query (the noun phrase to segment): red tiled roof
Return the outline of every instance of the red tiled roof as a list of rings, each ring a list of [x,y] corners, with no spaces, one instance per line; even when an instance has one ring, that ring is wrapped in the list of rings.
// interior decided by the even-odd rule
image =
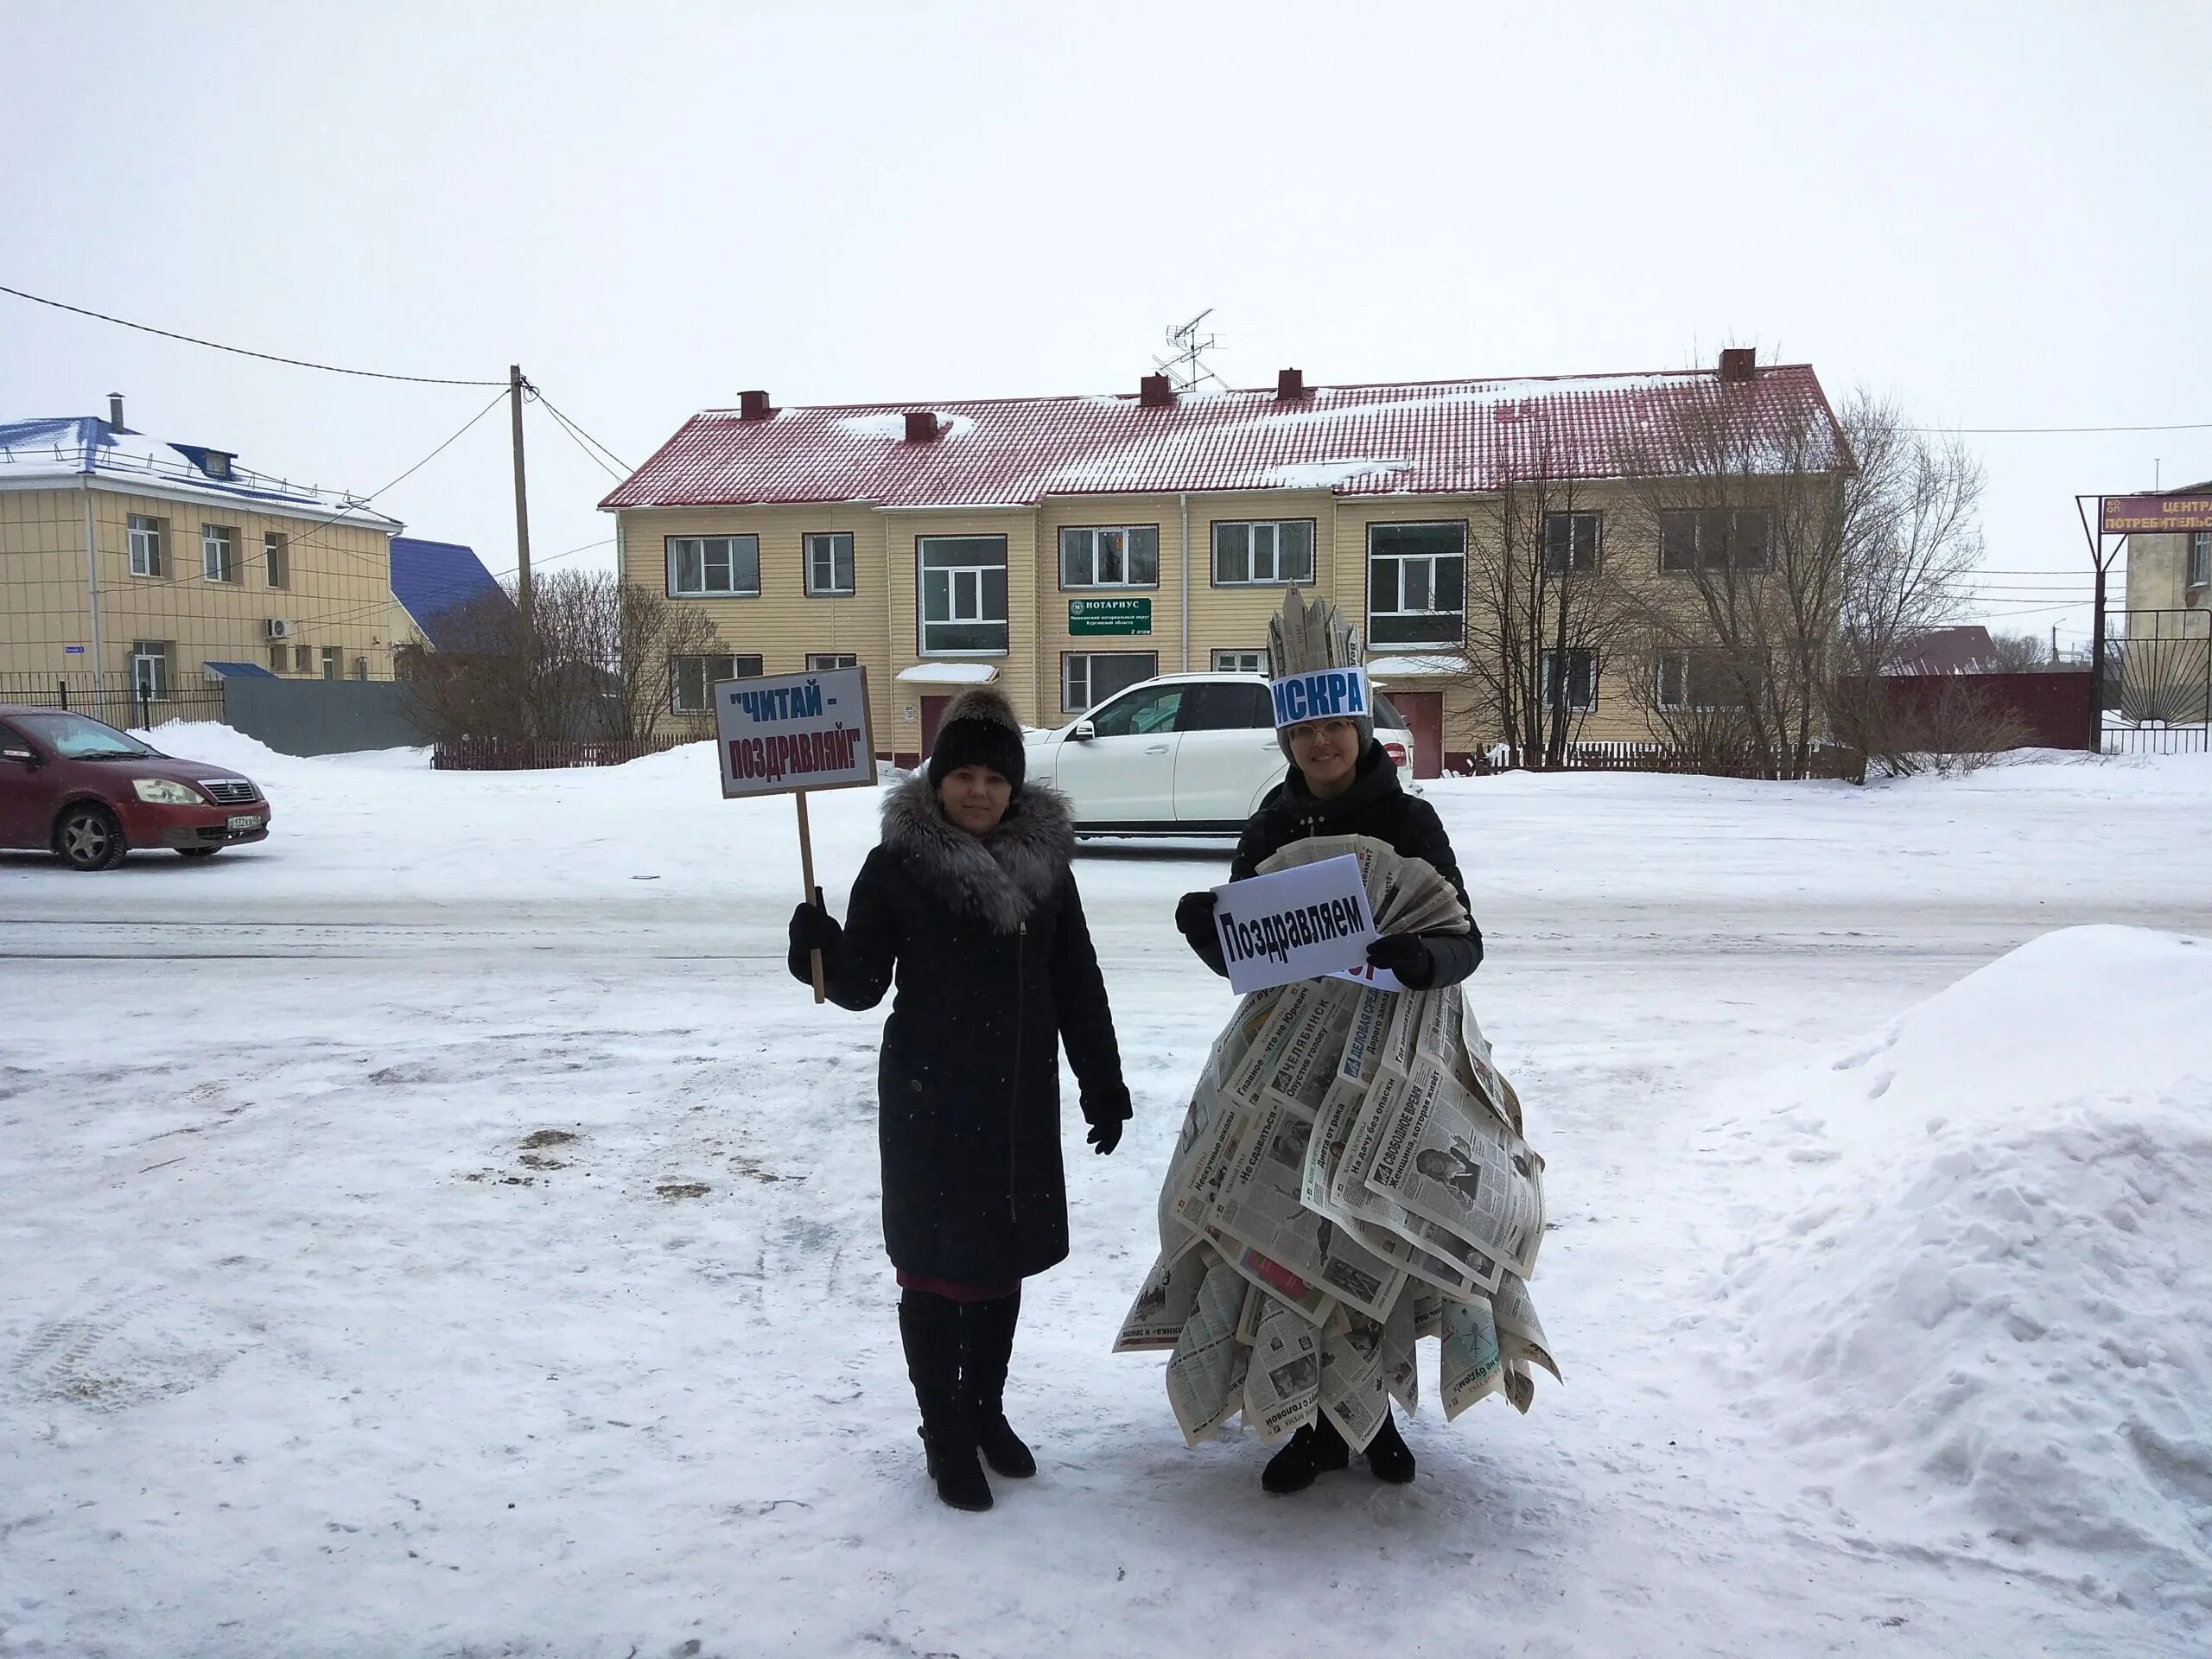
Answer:
[[[1481,493],[1526,477],[1594,479],[1623,476],[1626,457],[1665,450],[1668,433],[1726,431],[1734,442],[1802,453],[1807,435],[1826,454],[1847,452],[1812,368],[1796,365],[1761,368],[1750,384],[1724,385],[1712,371],[1313,388],[1303,399],[1281,403],[1273,391],[1239,391],[1185,397],[1167,407],[1146,407],[1132,395],[789,408],[753,422],[725,409],[700,412],[600,505],[602,508],[855,501],[899,508],[1032,505],[1046,496],[1328,487],[1343,496]],[[904,413],[931,409],[949,430],[931,441],[906,441]]]

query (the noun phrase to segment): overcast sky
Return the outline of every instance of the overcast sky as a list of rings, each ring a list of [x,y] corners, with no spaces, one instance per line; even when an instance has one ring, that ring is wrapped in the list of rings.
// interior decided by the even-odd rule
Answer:
[[[1867,385],[1934,424],[1992,427],[2212,423],[2212,6],[2146,5],[1700,6],[863,7],[108,4],[89,10],[4,0],[0,97],[15,154],[0,283],[258,350],[401,373],[498,379],[517,361],[554,403],[626,461],[640,461],[691,412],[760,385],[785,404],[1133,390],[1169,324],[1211,306],[1230,385],[1266,385],[1287,364],[1319,383],[1658,369],[1707,363],[1723,342],[1814,364],[1833,397]],[[214,354],[0,297],[0,418],[101,411],[113,390],[143,430],[233,448],[256,469],[370,492],[422,459],[493,393],[343,378]],[[2212,479],[2212,429],[1972,439],[1988,467],[1988,566],[1983,582],[1985,620],[2082,635],[2088,580],[2072,496]],[[512,565],[512,506],[505,414],[497,411],[381,502],[420,535],[470,542],[494,570]],[[533,549],[541,561],[610,536],[606,478],[537,410],[530,430]]]

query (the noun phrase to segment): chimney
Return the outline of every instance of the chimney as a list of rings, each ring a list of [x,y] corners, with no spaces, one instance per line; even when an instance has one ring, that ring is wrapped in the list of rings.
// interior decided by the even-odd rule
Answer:
[[[764,390],[747,390],[741,392],[741,417],[747,422],[768,418],[775,412],[770,405],[768,393]]]
[[[912,410],[905,414],[906,440],[910,442],[927,442],[942,435],[944,429],[937,413],[926,410]]]
[[[1142,407],[1163,407],[1174,405],[1176,397],[1169,378],[1163,374],[1153,374],[1141,377],[1140,390],[1140,403]]]
[[[125,428],[123,393],[108,393],[109,411],[108,421],[112,429],[121,429]]]
[[[1302,371],[1296,368],[1285,368],[1279,371],[1275,398],[1280,402],[1290,402],[1302,400],[1307,394],[1303,380]]]
[[[1752,348],[1723,348],[1719,355],[1719,377],[1721,383],[1736,385],[1749,384],[1754,378],[1756,364],[1755,353]]]

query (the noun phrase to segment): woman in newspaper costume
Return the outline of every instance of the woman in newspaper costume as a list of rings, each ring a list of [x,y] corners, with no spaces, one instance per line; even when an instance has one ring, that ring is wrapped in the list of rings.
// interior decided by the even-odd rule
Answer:
[[[1071,868],[1074,832],[1066,802],[1051,789],[1027,785],[1020,725],[1002,693],[982,686],[963,692],[948,708],[926,767],[888,794],[880,839],[856,876],[842,928],[817,904],[801,905],[791,920],[789,971],[810,980],[810,951],[821,950],[828,997],[846,1009],[871,1009],[896,982],[880,1049],[878,1084],[885,1242],[902,1290],[899,1321],[930,1472],[942,1501],[961,1510],[989,1510],[994,1500],[978,1458],[1003,1477],[1033,1476],[1035,1459],[1005,1418],[1002,1399],[1025,1277],[1044,1272],[1068,1254],[1068,1217],[1060,1147],[1059,1048],[1065,1044],[1096,1151],[1111,1154],[1131,1113],[1108,1000]]]
[[[1395,765],[1375,738],[1355,639],[1331,601],[1308,607],[1294,589],[1270,629],[1268,658],[1287,773],[1245,826],[1231,868],[1234,880],[1348,853],[1357,855],[1377,928],[1368,975],[1306,980],[1245,996],[1213,1046],[1190,1104],[1160,1199],[1160,1252],[1123,1324],[1116,1351],[1171,1349],[1166,1389],[1187,1443],[1207,1439],[1240,1412],[1269,1444],[1288,1437],[1262,1477],[1268,1492],[1298,1491],[1359,1452],[1379,1479],[1411,1481],[1415,1462],[1393,1421],[1391,1402],[1415,1408],[1415,1340],[1440,1338],[1440,1391],[1447,1420],[1493,1391],[1529,1409],[1534,1365],[1558,1374],[1526,1288],[1543,1231],[1542,1161],[1522,1140],[1521,1109],[1458,988],[1483,957],[1451,844],[1433,807],[1401,790]],[[1357,688],[1358,706],[1337,717],[1310,719],[1286,683],[1325,669]],[[1198,892],[1178,905],[1177,925],[1207,965],[1225,973],[1211,893]]]

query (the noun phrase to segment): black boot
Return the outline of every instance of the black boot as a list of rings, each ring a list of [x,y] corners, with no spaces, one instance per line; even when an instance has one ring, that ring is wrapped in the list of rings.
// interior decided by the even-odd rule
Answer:
[[[978,1459],[973,1423],[960,1382],[961,1323],[959,1304],[931,1294],[910,1289],[903,1292],[899,1307],[900,1330],[910,1375],[923,1419],[919,1433],[925,1447],[927,1469],[941,1500],[952,1508],[972,1511],[989,1510],[994,1500]]]
[[[1004,1477],[1020,1478],[1036,1474],[1034,1455],[1012,1428],[1003,1412],[1003,1393],[1020,1307],[1019,1290],[1005,1298],[959,1304],[963,1329],[963,1383],[978,1447],[992,1471]]]
[[[1391,1484],[1409,1484],[1415,1477],[1415,1458],[1402,1440],[1386,1404],[1386,1416],[1382,1425],[1363,1452],[1370,1471],[1377,1479]]]
[[[1268,1464],[1262,1475],[1263,1490],[1279,1495],[1301,1491],[1311,1485],[1320,1472],[1340,1471],[1349,1466],[1349,1447],[1332,1421],[1325,1414],[1319,1414],[1313,1425],[1299,1427],[1289,1441]]]

